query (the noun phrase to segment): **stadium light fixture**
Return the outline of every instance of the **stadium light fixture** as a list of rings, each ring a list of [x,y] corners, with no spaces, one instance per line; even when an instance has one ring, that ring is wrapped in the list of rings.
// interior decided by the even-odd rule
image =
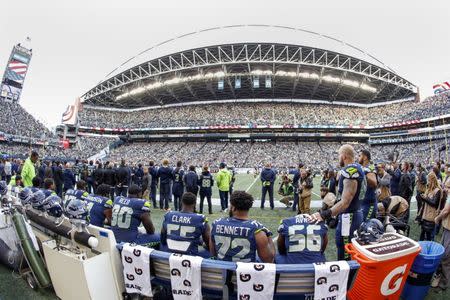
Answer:
[[[135,95],[141,94],[147,91],[158,89],[165,86],[176,85],[181,83],[209,79],[222,79],[229,76],[244,76],[249,74],[233,73],[226,73],[222,70],[217,72],[210,72],[203,74],[197,74],[192,76],[180,77],[176,77],[163,81],[154,82],[145,86],[135,88],[116,97],[116,101]],[[374,93],[378,90],[369,84],[363,83],[362,84],[358,81],[347,79],[343,79],[329,75],[327,75],[322,77],[323,81],[331,83],[339,83],[343,85],[364,90],[370,92]],[[277,76],[297,78],[297,77],[314,80],[318,80],[321,76],[317,73],[303,72],[298,73],[291,71],[290,72],[279,70],[275,74]],[[271,70],[253,70],[249,73],[253,76],[265,75],[265,77],[275,75]],[[240,81],[237,88],[240,88]]]
[[[273,72],[270,70],[252,70],[250,73],[253,75],[273,75]]]

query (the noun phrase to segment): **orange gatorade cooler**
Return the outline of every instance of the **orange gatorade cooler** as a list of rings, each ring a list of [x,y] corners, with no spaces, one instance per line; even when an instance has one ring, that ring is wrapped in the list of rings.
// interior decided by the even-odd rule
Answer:
[[[358,261],[361,266],[359,270],[352,288],[347,295],[349,299],[358,300],[365,299],[399,299],[411,267],[415,258],[419,253],[421,248],[417,242],[396,233],[385,233],[381,239],[376,243],[364,245],[360,244],[355,237],[350,244],[345,245],[346,251],[351,255],[352,259]]]

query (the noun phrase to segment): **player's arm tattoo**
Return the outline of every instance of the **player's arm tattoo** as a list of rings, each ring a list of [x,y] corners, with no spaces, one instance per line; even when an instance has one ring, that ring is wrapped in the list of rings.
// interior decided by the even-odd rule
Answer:
[[[344,179],[343,185],[343,191],[341,201],[340,201],[335,205],[331,208],[332,214],[332,216],[335,216],[342,212],[349,207],[350,204],[357,191],[358,184],[356,180]]]

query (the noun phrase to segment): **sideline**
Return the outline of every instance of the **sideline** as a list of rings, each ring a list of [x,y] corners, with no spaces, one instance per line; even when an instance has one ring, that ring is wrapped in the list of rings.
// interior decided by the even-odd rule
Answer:
[[[258,175],[251,184],[246,190],[245,192],[248,192],[260,177],[260,175]]]

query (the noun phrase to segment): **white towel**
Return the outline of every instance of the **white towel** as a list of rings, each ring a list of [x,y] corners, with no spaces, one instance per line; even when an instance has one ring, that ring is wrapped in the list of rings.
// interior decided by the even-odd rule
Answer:
[[[138,245],[132,246],[127,242],[123,247],[121,255],[122,256],[123,272],[126,290],[127,293],[137,293],[149,297],[153,297],[152,291],[150,271],[150,254],[154,249],[145,247]]]
[[[273,299],[275,286],[276,270],[276,265],[268,263],[244,263],[238,262],[236,271],[237,283],[237,291],[238,295],[237,299],[245,299],[266,300]]]
[[[201,266],[203,258],[202,257],[176,254],[172,254],[169,258],[170,274],[173,298],[176,300],[198,299],[202,299],[201,282]]]
[[[37,239],[32,229],[30,224],[29,224],[27,220],[26,221],[22,215],[23,220],[25,224],[26,228],[31,240],[32,240],[35,250],[38,251],[40,250],[39,245],[37,241]]]
[[[346,261],[334,261],[336,262],[314,263],[315,272],[314,295],[314,300],[331,299],[335,299],[337,300],[346,299],[347,285],[350,267]]]
[[[341,235],[344,237],[349,237],[350,235],[350,230],[351,226],[350,215],[349,213],[343,213],[341,216],[341,223],[342,221],[341,230]]]

